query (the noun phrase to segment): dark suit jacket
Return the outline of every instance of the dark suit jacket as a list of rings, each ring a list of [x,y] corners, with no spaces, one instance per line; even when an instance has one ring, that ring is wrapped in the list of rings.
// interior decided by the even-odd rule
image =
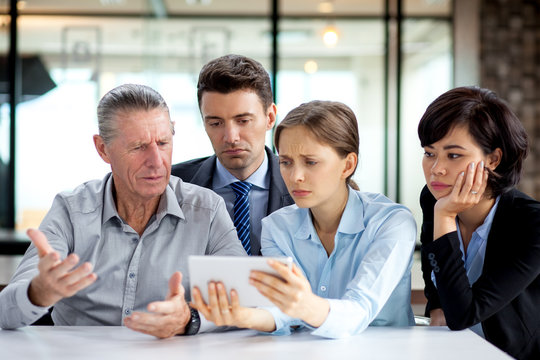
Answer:
[[[179,177],[184,181],[208,188],[212,190],[212,182],[214,173],[216,166],[216,155],[208,157],[200,158],[173,165],[171,173],[175,176]],[[283,207],[294,203],[287,190],[280,173],[279,166],[279,158],[267,147],[265,148],[268,159],[268,165],[270,173],[270,183],[268,205],[266,212],[267,215]],[[251,244],[253,254],[260,254],[260,243],[256,244]]]
[[[477,281],[470,287],[462,259],[457,232],[446,234],[433,243],[433,210],[436,200],[425,186],[422,192],[420,201],[424,218],[421,237],[422,247],[422,270],[426,285],[425,292],[428,302],[426,312],[442,306],[449,328],[455,330],[464,329],[480,322],[486,339],[511,355],[520,359],[540,359],[540,246],[540,203],[515,189],[501,195],[488,237],[483,270]],[[431,270],[435,275],[437,287],[431,282]]]

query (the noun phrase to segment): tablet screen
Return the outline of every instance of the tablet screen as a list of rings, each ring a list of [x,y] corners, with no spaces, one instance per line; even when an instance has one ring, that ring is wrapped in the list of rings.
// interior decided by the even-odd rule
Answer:
[[[267,260],[272,259],[285,263],[290,267],[292,266],[292,259],[288,257],[281,258],[237,256],[189,256],[188,261],[190,281],[191,288],[198,287],[202,295],[205,302],[208,303],[208,288],[207,284],[211,281],[220,282],[224,284],[228,294],[230,294],[230,290],[234,289],[238,294],[240,305],[245,307],[264,306],[274,306],[268,299],[258,292],[256,288],[248,283],[251,270],[257,270],[266,272],[278,276],[276,272],[268,265]]]

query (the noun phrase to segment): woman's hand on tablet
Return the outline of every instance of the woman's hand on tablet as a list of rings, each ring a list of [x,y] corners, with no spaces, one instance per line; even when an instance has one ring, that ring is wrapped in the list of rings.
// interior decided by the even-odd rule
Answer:
[[[313,293],[309,282],[305,277],[297,266],[293,264],[292,269],[286,265],[277,261],[272,260],[268,260],[268,264],[277,271],[281,279],[273,275],[264,272],[256,271],[252,271],[250,279],[250,283],[256,287],[260,292],[277,306],[281,311],[290,316],[301,319],[313,327],[318,327],[322,325],[327,318],[330,308],[329,302],[325,299],[318,296]]]
[[[233,289],[230,293],[230,302],[224,285],[220,282],[210,282],[208,285],[208,305],[203,299],[200,290],[196,287],[193,288],[192,295],[192,307],[198,310],[207,320],[212,322],[219,326],[233,326],[241,328],[249,328],[261,331],[271,332],[275,330],[275,324],[272,315],[264,309],[250,308],[240,306],[237,292]]]

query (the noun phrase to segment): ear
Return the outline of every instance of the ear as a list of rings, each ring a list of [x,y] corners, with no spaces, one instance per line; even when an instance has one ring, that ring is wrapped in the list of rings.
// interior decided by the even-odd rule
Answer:
[[[485,165],[485,167],[490,169],[491,171],[495,170],[502,160],[502,151],[500,148],[496,148],[493,152],[487,155],[487,161]]]
[[[344,160],[345,164],[345,166],[342,173],[342,178],[345,179],[351,175],[352,174],[353,174],[356,168],[358,160],[358,157],[356,153],[352,152],[348,154]]]
[[[107,150],[106,145],[103,139],[100,135],[94,135],[93,138],[94,144],[97,151],[99,155],[106,163],[110,164],[110,160],[107,154]]]
[[[267,124],[266,129],[269,130],[273,128],[276,122],[277,107],[273,102],[268,108],[266,112],[267,118]]]

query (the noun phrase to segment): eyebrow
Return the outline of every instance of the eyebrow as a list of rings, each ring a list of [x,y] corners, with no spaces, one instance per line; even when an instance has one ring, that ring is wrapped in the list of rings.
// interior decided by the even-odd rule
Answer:
[[[300,157],[305,158],[312,158],[317,157],[313,154],[299,154]],[[279,158],[284,158],[291,159],[291,156],[290,156],[286,154],[281,155],[280,153]]]
[[[452,145],[447,145],[443,147],[443,150],[459,149],[463,150],[467,150],[467,149],[459,145],[458,145],[450,144]],[[430,145],[425,146],[432,149],[435,148],[431,145]]]
[[[249,116],[251,116],[251,117],[255,116],[254,113],[248,112],[244,112],[246,113],[242,113],[234,115],[233,118],[237,119],[238,118]],[[204,117],[204,120],[223,120],[223,118],[219,116],[212,115],[208,115]]]

